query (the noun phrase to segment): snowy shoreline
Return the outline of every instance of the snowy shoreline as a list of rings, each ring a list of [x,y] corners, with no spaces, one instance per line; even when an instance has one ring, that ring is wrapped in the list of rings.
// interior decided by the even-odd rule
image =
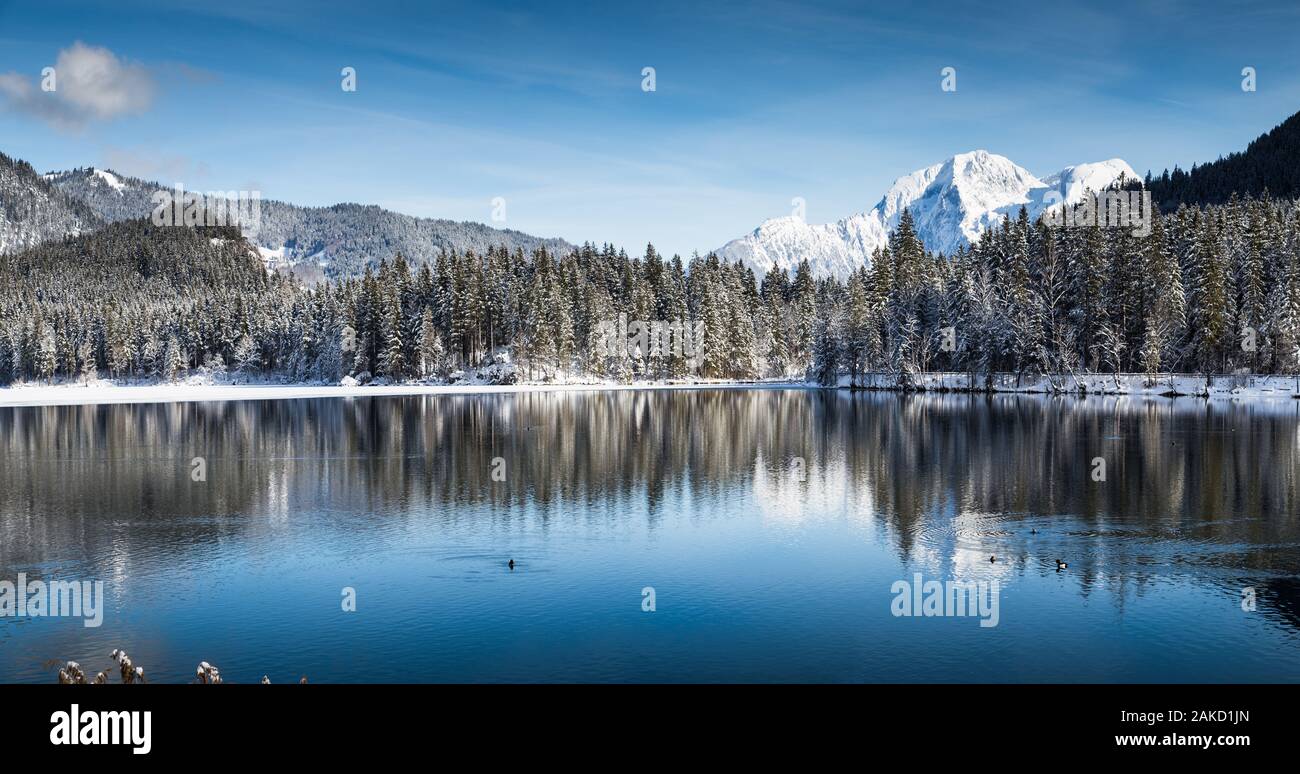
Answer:
[[[95,383],[21,384],[0,389],[0,407],[225,401],[437,395],[471,395],[519,393],[654,390],[765,389],[825,389],[814,383],[788,380],[647,382],[628,384],[610,382],[530,383],[503,385],[469,383],[451,384],[342,385],[259,382],[236,384],[188,383],[116,383],[101,379]],[[1028,395],[1104,395],[1215,399],[1288,400],[1300,398],[1300,377],[1280,375],[1225,375],[1213,377],[1208,385],[1203,375],[1164,374],[1150,386],[1144,374],[1053,375],[1029,378],[997,373],[989,380],[963,373],[932,372],[911,375],[909,384],[901,385],[897,374],[863,374],[853,379],[843,375],[839,389],[898,392],[1023,394]]]
[[[950,372],[927,372],[908,375],[908,383],[903,384],[897,374],[871,373],[851,377],[841,376],[840,387],[862,390],[1018,394],[1079,395],[1111,395],[1216,399],[1300,399],[1300,375],[1236,374],[1215,375],[1208,380],[1202,374],[1160,374],[1153,380],[1144,374],[1056,374],[1028,377],[1007,373],[997,373],[990,376]]]
[[[97,383],[23,384],[0,389],[0,407],[263,400],[439,395],[473,395],[548,392],[579,392],[647,390],[764,389],[821,389],[816,385],[801,382],[781,381],[655,382],[628,384],[610,383],[525,383],[509,385],[464,384],[331,385],[258,383],[240,384],[115,384],[101,380]]]

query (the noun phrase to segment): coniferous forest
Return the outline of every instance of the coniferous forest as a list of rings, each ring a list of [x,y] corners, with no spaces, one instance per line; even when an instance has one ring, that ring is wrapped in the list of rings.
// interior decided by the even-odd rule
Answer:
[[[1160,176],[1146,175],[1145,187],[1152,192],[1154,201],[1165,211],[1172,211],[1182,204],[1226,204],[1234,194],[1261,197],[1274,196],[1289,199],[1300,196],[1300,168],[1294,161],[1300,154],[1300,112],[1251,142],[1245,150],[1231,153],[1212,162],[1194,166],[1187,172],[1176,166],[1172,172],[1165,170]]]
[[[1294,373],[1300,370],[1300,209],[1295,201],[1233,197],[1223,205],[1185,206],[1156,218],[1147,237],[1126,228],[1055,226],[1029,220],[1023,211],[950,257],[926,252],[907,213],[872,263],[844,280],[814,278],[806,263],[792,274],[775,270],[762,277],[710,254],[688,262],[659,255],[651,245],[635,257],[611,246],[584,245],[562,254],[491,249],[484,254],[446,253],[415,266],[399,255],[358,277],[305,287],[291,276],[268,272],[235,228],[157,227],[138,219],[0,257],[0,382],[106,378],[173,381],[196,375],[312,382],[462,378],[464,371],[510,361],[491,378],[510,380],[807,379],[829,385],[863,372],[896,373],[901,383],[923,371],[1024,374],[1097,372]],[[628,320],[686,320],[704,330],[697,359],[637,350],[613,358],[601,344],[601,324],[624,314]]]

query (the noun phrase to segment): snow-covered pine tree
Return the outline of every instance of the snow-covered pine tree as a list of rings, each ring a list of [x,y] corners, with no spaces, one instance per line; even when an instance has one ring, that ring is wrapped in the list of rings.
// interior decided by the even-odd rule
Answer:
[[[160,376],[164,381],[173,382],[183,377],[188,359],[177,336],[173,333],[168,335],[163,349],[160,367]]]
[[[815,283],[809,262],[805,259],[801,261],[797,267],[791,284],[790,313],[791,328],[787,340],[793,367],[797,372],[804,372],[811,366],[813,342],[817,324],[816,293]]]
[[[420,375],[424,379],[442,375],[442,361],[443,353],[441,337],[435,326],[433,312],[427,305],[422,312],[419,339]]]

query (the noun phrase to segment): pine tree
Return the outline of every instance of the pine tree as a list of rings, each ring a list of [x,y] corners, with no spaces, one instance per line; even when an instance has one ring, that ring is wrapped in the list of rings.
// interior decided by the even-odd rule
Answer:
[[[235,372],[242,375],[249,375],[259,370],[261,365],[261,355],[257,346],[251,337],[247,335],[241,335],[236,343],[233,353]]]
[[[383,345],[378,364],[378,373],[392,382],[400,381],[405,377],[406,363],[403,341],[401,304],[399,299],[395,293],[390,298],[382,329]]]
[[[1144,339],[1141,352],[1142,367],[1151,380],[1164,364],[1170,364],[1177,358],[1176,343],[1182,338],[1186,323],[1186,298],[1181,270],[1167,238],[1163,220],[1156,214],[1152,219],[1151,231],[1145,239],[1143,272],[1146,283],[1146,298],[1150,300],[1141,307],[1146,309]]]
[[[1300,228],[1293,229],[1280,266],[1271,305],[1276,316],[1276,322],[1273,326],[1280,369],[1290,373],[1300,373]],[[1300,227],[1300,209],[1297,208],[1295,226]]]
[[[15,356],[15,349],[9,335],[0,329],[0,386],[6,386],[10,384],[16,379],[19,368]]]
[[[1205,373],[1212,373],[1224,365],[1232,334],[1230,328],[1232,313],[1228,291],[1228,267],[1219,238],[1219,232],[1215,217],[1206,217],[1201,219],[1192,251],[1192,272],[1195,278],[1196,300],[1196,320],[1193,342],[1198,367]]]
[[[766,349],[764,353],[767,376],[785,378],[789,365],[789,355],[786,343],[786,328],[784,312],[780,294],[775,292],[768,295],[765,310]]]
[[[1248,198],[1241,207],[1245,209],[1244,217],[1237,214],[1235,231],[1243,238],[1235,273],[1237,292],[1237,323],[1232,329],[1243,335],[1248,329],[1257,332],[1257,340],[1267,330],[1266,319],[1266,281],[1264,232],[1266,225],[1262,202]],[[1259,346],[1262,342],[1257,341],[1256,346],[1243,354],[1252,371],[1257,371],[1259,364]]]
[[[178,338],[175,334],[169,334],[163,349],[160,370],[160,377],[167,382],[175,382],[184,375],[188,360]]]
[[[36,371],[38,376],[48,382],[52,382],[54,377],[57,365],[56,339],[53,331],[43,326],[38,317],[36,328],[36,336],[39,346],[36,361]]]
[[[93,346],[91,341],[85,340],[78,348],[78,359],[80,363],[80,377],[83,382],[88,383],[97,381],[98,377],[98,369]]]
[[[843,359],[852,380],[856,381],[863,368],[870,344],[871,319],[866,286],[867,279],[864,272],[860,271],[850,276],[847,281],[848,287],[843,336]]]
[[[1071,302],[1075,312],[1075,326],[1078,332],[1082,358],[1085,367],[1095,371],[1101,367],[1101,332],[1108,322],[1104,295],[1107,273],[1108,257],[1106,253],[1104,236],[1100,227],[1095,224],[1083,227],[1082,240],[1070,244],[1068,269],[1071,281]]]
[[[787,340],[794,368],[799,371],[804,371],[811,366],[813,341],[817,323],[816,290],[810,264],[805,258],[798,265],[791,287],[791,328]]]
[[[421,316],[421,321],[419,341],[420,367],[421,375],[424,379],[436,375],[441,376],[443,350],[441,342],[441,337],[435,327],[432,310],[426,306]]]
[[[835,320],[823,316],[818,321],[815,337],[813,362],[810,369],[809,378],[824,386],[835,386],[838,382],[841,353],[839,331]]]

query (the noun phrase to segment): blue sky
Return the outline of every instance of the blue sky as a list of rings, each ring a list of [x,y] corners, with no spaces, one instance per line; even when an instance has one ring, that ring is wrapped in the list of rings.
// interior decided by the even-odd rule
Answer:
[[[1300,108],[1300,75],[1294,67],[1300,8],[1292,3],[1217,4],[1164,1],[1121,4],[997,3],[684,2],[522,3],[253,2],[0,2],[0,93],[0,150],[45,170],[92,164],[197,189],[246,189],[302,204],[375,203],[409,214],[491,222],[493,198],[506,199],[506,226],[535,234],[618,244],[638,253],[648,240],[667,253],[705,252],[791,209],[791,198],[803,197],[810,222],[830,221],[871,207],[896,177],[975,147],[1000,153],[1042,177],[1072,163],[1122,157],[1139,171],[1208,160],[1241,147]],[[73,119],[51,119],[36,94],[14,97],[76,43],[110,52],[131,91],[86,94]],[[957,68],[957,92],[942,92],[940,70]],[[1241,91],[1241,69],[1257,68],[1257,92]],[[345,65],[357,70],[356,92],[339,87]],[[656,91],[642,91],[642,67],[656,68]]]

